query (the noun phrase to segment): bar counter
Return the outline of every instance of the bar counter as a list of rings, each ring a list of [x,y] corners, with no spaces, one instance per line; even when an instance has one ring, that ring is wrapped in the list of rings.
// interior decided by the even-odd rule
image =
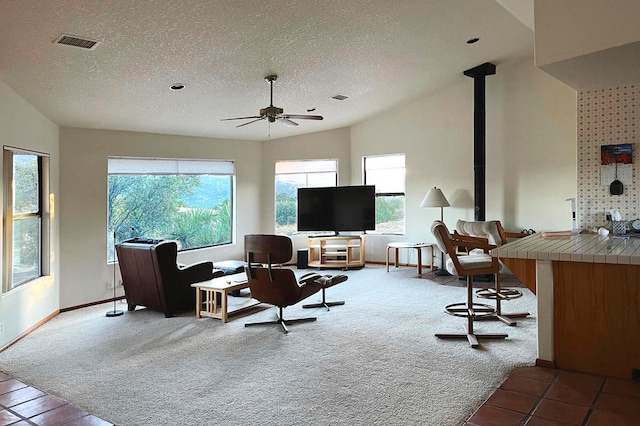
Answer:
[[[506,244],[492,251],[493,256],[499,257],[524,284],[537,295],[538,364],[582,372],[628,379],[634,374],[640,374],[640,238],[581,234],[543,237],[538,233]]]

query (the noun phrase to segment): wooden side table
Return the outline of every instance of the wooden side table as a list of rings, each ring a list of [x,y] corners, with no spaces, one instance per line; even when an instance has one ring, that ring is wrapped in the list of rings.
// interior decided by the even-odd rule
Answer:
[[[196,319],[203,317],[210,317],[220,319],[223,323],[227,322],[231,314],[247,310],[262,303],[253,298],[249,299],[241,305],[230,311],[228,305],[228,295],[231,291],[243,289],[249,287],[245,272],[236,274],[218,277],[213,279],[192,284],[191,286],[196,289]]]
[[[426,248],[430,250],[430,269],[433,270],[434,268],[433,262],[434,254],[434,248],[432,244],[424,243],[400,242],[396,242],[387,244],[386,255],[386,271],[389,272],[389,253],[392,248],[395,252],[395,257],[394,261],[395,267],[398,267],[398,261],[399,249],[415,249],[417,252],[417,269],[418,275],[422,275],[422,249]]]

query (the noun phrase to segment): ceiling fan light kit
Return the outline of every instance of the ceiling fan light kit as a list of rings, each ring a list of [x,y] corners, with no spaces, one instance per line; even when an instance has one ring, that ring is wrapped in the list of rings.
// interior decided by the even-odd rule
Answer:
[[[245,123],[235,126],[240,127],[259,121],[266,120],[271,123],[273,123],[277,120],[281,120],[282,123],[293,128],[299,124],[291,120],[292,119],[323,120],[323,116],[317,115],[283,114],[285,109],[273,106],[273,82],[277,79],[277,75],[269,75],[264,78],[270,84],[270,106],[260,109],[258,116],[238,117],[223,119],[220,121],[241,120],[252,120]]]

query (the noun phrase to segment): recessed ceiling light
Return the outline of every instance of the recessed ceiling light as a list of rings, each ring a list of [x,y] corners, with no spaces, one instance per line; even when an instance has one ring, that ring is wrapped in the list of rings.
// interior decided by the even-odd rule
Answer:
[[[479,41],[480,39],[481,38],[473,37],[475,38],[471,38],[466,41],[466,44],[473,44]]]
[[[344,95],[336,95],[331,97],[333,98],[331,99],[339,100],[341,101],[347,99],[348,97]]]
[[[184,89],[186,87],[185,84],[181,83],[176,83],[172,85],[171,84],[170,89],[175,91],[178,90]]]

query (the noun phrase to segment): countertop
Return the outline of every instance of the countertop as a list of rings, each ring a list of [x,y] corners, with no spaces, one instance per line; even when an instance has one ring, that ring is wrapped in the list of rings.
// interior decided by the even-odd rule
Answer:
[[[534,234],[506,244],[491,251],[494,257],[559,261],[640,265],[640,238],[610,235],[604,236],[593,234],[579,234],[563,237],[543,237],[539,234]]]

